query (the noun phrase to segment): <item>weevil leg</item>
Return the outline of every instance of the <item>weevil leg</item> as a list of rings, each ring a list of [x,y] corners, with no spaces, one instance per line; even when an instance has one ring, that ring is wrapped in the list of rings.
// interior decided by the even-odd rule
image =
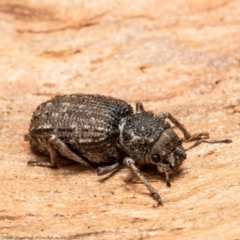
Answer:
[[[51,161],[51,163],[42,162],[34,160],[28,162],[28,165],[33,166],[40,166],[52,168],[58,167],[57,166],[58,159],[56,150],[63,156],[69,159],[79,163],[82,165],[86,166],[90,166],[88,162],[87,162],[70,150],[68,146],[55,135],[53,135],[49,138],[48,142],[49,146],[48,145],[48,150],[50,155]]]
[[[136,175],[144,184],[148,189],[150,192],[152,196],[158,203],[158,205],[162,205],[163,207],[163,203],[162,200],[160,196],[155,189],[154,189],[143,175],[135,164],[134,160],[128,157],[126,158],[125,158],[123,162],[124,164],[125,165],[131,168],[132,170]]]
[[[99,176],[104,175],[115,170],[120,167],[120,163],[118,162],[112,165],[106,166],[102,166],[97,168],[97,173]]]
[[[142,103],[136,103],[136,113],[140,113],[145,111]]]
[[[72,152],[66,144],[55,135],[52,135],[48,141],[51,148],[55,149],[63,156],[68,158],[69,159],[79,163],[80,164],[86,166],[90,166],[90,164],[73,152]]]
[[[132,170],[131,173],[124,178],[124,181],[127,183],[133,181],[136,176],[133,172]]]
[[[29,141],[30,139],[30,134],[28,133],[27,132],[24,136],[24,141]]]
[[[202,143],[216,144],[219,143],[230,143],[233,141],[229,139],[220,140],[216,140],[210,141],[204,140],[208,138],[209,138],[209,134],[205,132],[199,133],[198,133],[191,135],[182,124],[169,113],[167,112],[162,112],[157,115],[157,117],[160,119],[164,120],[167,118],[173,123],[174,123],[176,127],[177,127],[183,132],[185,140],[188,142],[191,141],[198,141],[191,146],[184,150],[186,151],[191,149],[197,146]]]
[[[191,135],[183,125],[175,118],[169,113],[167,112],[161,112],[156,116],[160,119],[165,120],[167,118],[177,127],[183,132],[185,140],[188,142],[191,141],[200,140],[209,138],[209,133],[205,132],[198,133]]]
[[[36,166],[52,168],[57,168],[57,163],[58,161],[57,154],[54,148],[50,146],[49,145],[48,149],[51,161],[52,162],[44,162],[36,160],[32,160],[28,161],[27,165],[30,166]]]

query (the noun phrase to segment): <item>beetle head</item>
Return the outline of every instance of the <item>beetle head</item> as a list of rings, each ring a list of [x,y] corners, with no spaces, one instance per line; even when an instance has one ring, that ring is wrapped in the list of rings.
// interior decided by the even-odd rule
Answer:
[[[162,132],[161,136],[160,137],[156,142],[152,148],[148,155],[149,161],[157,166],[159,172],[167,174],[176,171],[182,164],[186,157],[185,151],[182,145],[182,139],[180,139],[174,131],[170,128]]]

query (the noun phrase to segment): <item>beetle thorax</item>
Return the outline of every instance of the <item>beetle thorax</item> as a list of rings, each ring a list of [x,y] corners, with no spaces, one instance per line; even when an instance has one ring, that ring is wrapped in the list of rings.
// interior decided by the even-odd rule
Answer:
[[[141,165],[149,163],[148,155],[155,143],[159,138],[161,134],[166,126],[164,125],[156,119],[152,112],[146,112],[144,111],[122,119],[119,125],[120,135],[120,142],[123,148],[127,155],[135,160],[137,164]]]

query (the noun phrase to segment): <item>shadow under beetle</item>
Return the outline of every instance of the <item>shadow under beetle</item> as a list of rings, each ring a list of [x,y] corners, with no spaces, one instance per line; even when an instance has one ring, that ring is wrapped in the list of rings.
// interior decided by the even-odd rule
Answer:
[[[55,168],[58,163],[58,155],[62,156],[86,166],[98,167],[97,170],[98,175],[103,175],[118,169],[123,165],[125,165],[132,169],[133,173],[143,182],[159,205],[162,205],[162,200],[159,194],[150,184],[140,171],[139,166],[146,164],[156,165],[159,172],[165,174],[167,186],[170,186],[169,175],[178,169],[186,158],[186,151],[202,143],[231,143],[229,139],[222,140],[206,141],[205,139],[209,137],[208,133],[200,133],[191,135],[180,122],[167,112],[161,112],[156,115],[149,111],[145,111],[141,103],[136,103],[136,113],[133,113],[133,108],[124,101],[110,97],[99,95],[94,95],[74,94],[72,95],[57,96],[50,100],[39,105],[33,114],[30,125],[29,132],[29,139],[32,150],[46,154],[50,156],[51,162],[43,162],[35,160],[28,161],[28,165]],[[182,145],[183,140],[177,136],[166,119],[168,119],[183,132],[185,141],[197,141],[192,146],[186,149]]]

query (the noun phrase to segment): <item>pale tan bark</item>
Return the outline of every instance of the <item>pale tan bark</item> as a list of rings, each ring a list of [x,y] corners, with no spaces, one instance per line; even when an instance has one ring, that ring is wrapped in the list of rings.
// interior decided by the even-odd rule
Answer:
[[[136,0],[131,1],[93,0],[89,1],[65,0],[38,0],[8,1],[0,0],[0,7],[0,163],[0,236],[27,237],[54,237],[90,239],[168,239],[240,239],[240,170],[239,165],[240,109],[240,2],[225,0],[205,1],[184,0],[180,1]],[[102,181],[103,177],[98,177],[95,169],[84,169],[79,166],[66,167],[55,170],[37,167],[27,167],[27,161],[36,157],[29,149],[29,144],[22,139],[27,132],[31,115],[38,104],[58,94],[78,93],[99,93],[123,99],[131,103],[142,102],[146,110],[151,110],[157,113],[163,110],[170,112],[183,123],[191,133],[206,131],[210,133],[211,139],[231,138],[234,143],[227,145],[202,145],[190,151],[187,160],[177,175],[171,178],[172,188],[167,187],[162,176],[152,168],[144,170],[145,176],[160,193],[165,207],[154,208],[155,202],[150,196],[144,185],[138,181],[127,184],[122,179],[129,173],[129,169],[124,169],[109,179]]]

